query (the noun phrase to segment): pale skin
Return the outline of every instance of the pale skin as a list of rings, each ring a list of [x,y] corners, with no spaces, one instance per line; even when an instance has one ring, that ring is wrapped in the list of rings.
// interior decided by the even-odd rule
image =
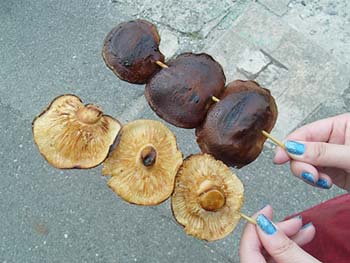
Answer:
[[[296,176],[312,186],[321,187],[316,183],[320,180],[326,181],[326,185],[325,189],[330,188],[333,184],[347,191],[350,191],[350,113],[344,114],[324,119],[305,125],[288,135],[285,141],[295,141],[304,145],[304,149],[301,153],[293,154],[284,149],[278,147],[274,159],[274,163],[279,165],[289,163],[292,173]],[[303,228],[301,218],[293,218],[276,224],[276,232],[268,234],[260,225],[247,224],[243,233],[240,246],[240,255],[241,263],[255,262],[260,263],[270,262],[285,263],[303,262],[308,263],[321,262],[316,259],[307,253],[300,247],[312,240],[315,234],[315,227],[311,224]],[[254,215],[255,219],[258,215],[265,215],[267,219],[272,220],[272,210],[271,206],[267,206]],[[300,175],[305,172],[311,174],[314,181],[306,180]]]

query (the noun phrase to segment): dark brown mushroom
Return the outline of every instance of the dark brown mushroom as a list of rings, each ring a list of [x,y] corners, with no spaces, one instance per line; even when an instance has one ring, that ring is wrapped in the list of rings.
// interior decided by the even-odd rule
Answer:
[[[37,117],[34,120],[32,125],[34,140],[40,152],[50,164],[57,168],[90,168],[96,166],[105,160],[121,128],[121,124],[116,119],[104,114],[100,108],[91,104],[84,105],[80,99],[74,95],[62,95],[53,100],[49,106]]]
[[[156,63],[156,61],[164,62],[164,55],[159,50],[160,37],[155,26],[149,22],[144,20],[134,20],[119,24],[109,32],[104,41],[102,55],[106,64],[120,79],[137,84],[145,84],[155,73],[161,69]]]
[[[227,88],[222,96],[220,101],[213,105],[202,125],[196,129],[197,142],[203,152],[212,154],[217,159],[222,160],[225,164],[239,168],[250,163],[256,159],[261,152],[266,138],[262,133],[262,129],[270,133],[277,119],[277,107],[274,99],[271,95],[269,90],[260,87],[259,84],[253,81],[243,81],[237,80],[228,84]]]
[[[146,86],[145,94],[149,104],[156,114],[168,122],[176,126],[184,128],[194,128],[200,125],[204,119],[209,108],[212,103],[211,96],[219,96],[223,92],[225,83],[225,76],[221,66],[210,55],[203,53],[199,54],[185,53],[180,55],[175,59],[167,63],[168,68],[164,68],[154,76]]]

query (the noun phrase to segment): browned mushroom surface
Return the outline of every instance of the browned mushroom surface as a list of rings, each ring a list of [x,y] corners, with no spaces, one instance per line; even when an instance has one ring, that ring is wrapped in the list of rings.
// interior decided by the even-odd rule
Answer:
[[[206,118],[202,125],[196,129],[197,142],[203,152],[212,154],[216,158],[222,161],[229,166],[235,166],[239,168],[255,160],[261,152],[265,141],[266,137],[262,135],[262,130],[270,132],[274,126],[277,118],[277,107],[274,99],[268,90],[260,87],[256,82],[250,81],[238,81],[240,80],[229,83],[220,101],[214,105],[210,109]]]
[[[212,103],[211,96],[220,96],[224,89],[225,81],[225,76],[221,66],[210,56],[204,53],[200,54],[185,53],[180,55],[175,59],[167,63],[170,68],[164,68],[154,76],[146,86],[145,95],[152,109],[162,118],[173,125],[184,128],[194,128],[200,125],[204,119],[209,108]]]
[[[102,55],[106,64],[120,79],[137,84],[144,84],[161,68],[154,62],[159,61],[164,62],[164,55],[159,50],[160,37],[155,26],[149,22],[144,20],[134,20],[119,24],[109,32],[104,41]]]
[[[175,176],[182,162],[182,153],[178,150],[174,134],[164,125],[158,121],[148,120],[136,120],[125,125],[122,130],[119,143],[105,162],[102,171],[103,175],[111,175],[108,185],[111,189],[128,202],[143,205],[156,205],[167,199],[173,191]]]
[[[244,194],[244,190],[243,185],[236,175],[222,162],[214,159],[211,155],[205,154],[193,155],[185,159],[176,176],[175,186],[171,201],[173,213],[177,221],[183,226],[186,233],[201,239],[212,241],[223,238],[232,232],[240,219],[239,211],[243,204]]]
[[[118,121],[107,115],[103,115],[102,111],[99,107],[89,104],[84,106],[81,100],[75,95],[63,95],[53,100],[49,106],[39,116],[34,119],[32,126],[34,140],[40,152],[52,166],[59,168],[89,168],[99,165],[107,156],[110,148],[113,144],[120,130],[121,126]]]

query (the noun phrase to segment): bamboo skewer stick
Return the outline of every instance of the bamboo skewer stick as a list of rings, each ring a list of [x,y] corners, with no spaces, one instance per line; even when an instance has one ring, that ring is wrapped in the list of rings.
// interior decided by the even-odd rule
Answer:
[[[258,224],[255,222],[257,221],[252,218],[240,212],[237,212],[242,218],[255,225]]]
[[[217,98],[218,97],[213,96],[211,97],[214,102],[219,102],[221,100]]]
[[[275,138],[271,135],[265,131],[263,129],[262,134],[268,138],[277,145],[283,149],[285,149],[285,145],[282,142]]]
[[[168,66],[162,62],[160,61],[156,61],[156,64],[163,68],[168,68]]]

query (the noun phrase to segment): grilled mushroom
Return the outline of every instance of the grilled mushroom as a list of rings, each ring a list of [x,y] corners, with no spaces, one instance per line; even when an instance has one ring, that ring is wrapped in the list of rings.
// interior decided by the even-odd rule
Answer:
[[[110,148],[113,144],[121,127],[119,122],[108,115],[104,115],[99,107],[91,104],[83,105],[82,101],[75,95],[63,95],[54,99],[48,107],[38,116],[33,120],[32,127],[34,140],[40,152],[50,164],[57,168],[90,168],[99,165],[107,156]]]
[[[239,168],[254,161],[258,156],[261,153],[266,137],[262,135],[262,130],[270,132],[274,126],[277,118],[277,107],[274,99],[271,95],[269,90],[260,87],[259,84],[253,81],[242,81],[239,80],[229,83],[220,101],[213,105],[202,125],[196,129],[197,142],[203,152],[211,154],[217,159],[222,160],[225,164]]]
[[[128,202],[141,205],[155,205],[160,203],[167,199],[172,193],[174,185],[174,179],[178,169],[182,163],[182,154],[177,148],[176,139],[172,132],[164,125],[158,121],[148,120],[136,120],[125,125],[122,130],[119,143],[104,164],[102,171],[103,175],[112,175],[108,183],[109,187],[120,196]]]
[[[211,96],[220,96],[224,89],[225,81],[225,76],[221,66],[209,55],[203,53],[201,54],[185,53],[180,55],[174,60],[167,63],[168,68],[164,68],[154,76],[146,86],[145,94],[149,104],[156,114],[168,122],[176,126],[184,128],[194,128],[200,125],[204,119],[209,108],[212,103]]]
[[[102,54],[104,60],[106,64],[120,79],[137,84],[145,84],[160,68],[156,63],[156,61],[164,62],[164,55],[159,51],[160,37],[155,26],[149,22],[144,20],[132,20],[134,21],[125,22],[120,24],[111,30],[105,38]]]
[[[243,197],[244,189],[241,182],[223,162],[214,159],[211,155],[205,154],[197,154],[189,157],[184,161],[176,176],[175,183],[175,187],[171,201],[173,213],[177,221],[183,226],[186,233],[201,239],[212,241],[223,238],[233,231],[240,219],[239,211],[243,203]]]

